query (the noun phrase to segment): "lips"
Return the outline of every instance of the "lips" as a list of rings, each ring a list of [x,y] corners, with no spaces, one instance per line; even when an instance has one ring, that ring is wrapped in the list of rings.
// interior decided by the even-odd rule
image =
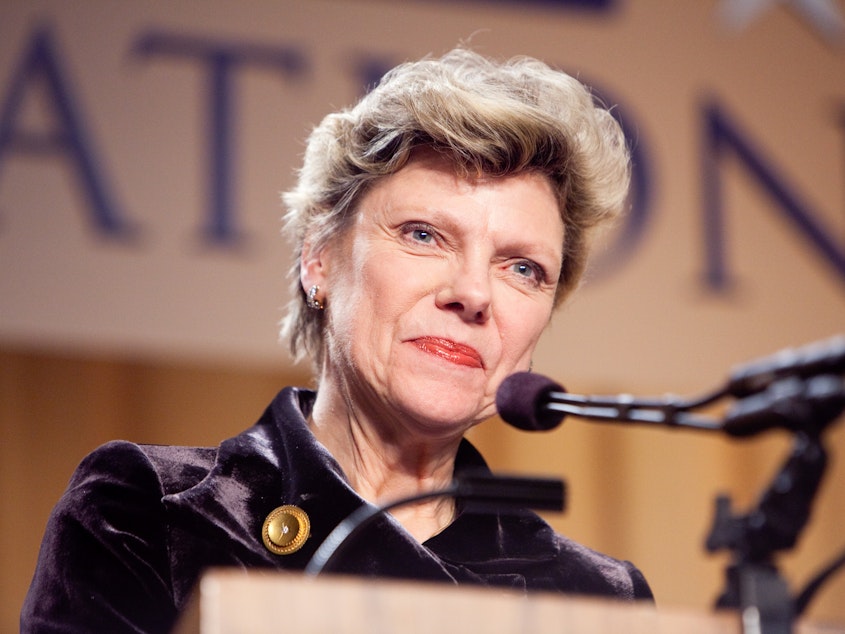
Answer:
[[[423,351],[455,364],[473,368],[482,368],[483,364],[480,354],[473,348],[450,340],[433,337],[422,337],[412,341],[417,347]]]

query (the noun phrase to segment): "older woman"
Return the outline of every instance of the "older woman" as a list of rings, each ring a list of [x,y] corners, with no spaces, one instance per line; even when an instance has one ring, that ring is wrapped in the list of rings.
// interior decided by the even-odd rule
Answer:
[[[170,626],[203,569],[212,566],[303,568],[332,529],[357,508],[444,487],[462,470],[486,468],[483,459],[463,437],[467,430],[495,414],[495,391],[508,374],[529,369],[532,352],[554,309],[577,284],[585,263],[589,230],[614,216],[625,201],[629,161],[619,126],[581,84],[535,60],[522,57],[500,65],[463,49],[442,57],[399,66],[354,108],[328,116],[312,134],[296,188],[286,195],[289,228],[297,244],[293,300],[284,326],[295,355],[312,354],[319,389],[284,388],[255,426],[215,448],[158,447],[112,442],[85,458],[52,515],[22,619],[22,631],[164,631]],[[342,554],[335,570],[351,573],[599,595],[627,599],[651,597],[649,587],[637,568],[594,552],[557,534],[535,514],[468,513],[453,499],[439,498],[395,509]]]

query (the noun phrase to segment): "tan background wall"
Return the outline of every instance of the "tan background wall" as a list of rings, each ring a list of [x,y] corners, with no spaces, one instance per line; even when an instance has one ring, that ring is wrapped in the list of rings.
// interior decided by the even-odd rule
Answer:
[[[85,222],[87,207],[66,160],[0,153],[0,611],[0,631],[13,631],[47,516],[77,462],[100,442],[120,437],[142,442],[213,444],[253,423],[280,386],[309,380],[276,343],[276,325],[285,296],[286,246],[278,239],[278,191],[289,185],[306,130],[326,112],[353,100],[361,88],[352,67],[359,59],[394,61],[445,50],[470,36],[478,50],[500,56],[527,53],[566,67],[616,99],[637,135],[653,180],[645,235],[618,271],[594,277],[554,321],[537,354],[534,367],[580,393],[693,394],[714,387],[734,364],[845,331],[845,281],[786,219],[780,206],[734,157],[720,163],[725,199],[728,258],[736,284],[725,294],[703,287],[702,191],[703,103],[715,100],[785,181],[802,193],[815,218],[843,253],[842,160],[845,47],[828,42],[795,9],[771,6],[742,29],[729,29],[719,16],[720,2],[617,1],[608,12],[549,6],[515,8],[505,3],[360,0],[208,2],[199,13],[191,3],[79,2],[6,2],[0,6],[0,105],[8,93],[12,75],[37,25],[49,24],[104,170],[127,214],[144,229],[140,240],[129,245],[98,237]],[[557,528],[589,545],[637,563],[647,574],[661,604],[708,608],[720,588],[725,557],[703,554],[716,492],[729,492],[744,509],[766,485],[790,446],[787,434],[775,433],[741,442],[686,432],[595,425],[572,419],[548,436],[522,434],[494,421],[472,434],[496,469],[563,476],[570,483],[570,503],[565,515],[550,518]],[[206,140],[204,76],[196,62],[139,58],[130,51],[140,34],[152,29],[231,42],[294,47],[307,58],[308,71],[294,78],[255,70],[238,75],[237,211],[249,239],[235,250],[210,248],[196,238],[205,203]],[[833,459],[811,523],[796,551],[783,558],[783,569],[794,589],[844,546],[845,430],[840,422],[826,436]],[[845,575],[839,575],[819,598],[810,616],[845,621]],[[49,129],[52,114],[37,90],[24,107],[27,128]]]

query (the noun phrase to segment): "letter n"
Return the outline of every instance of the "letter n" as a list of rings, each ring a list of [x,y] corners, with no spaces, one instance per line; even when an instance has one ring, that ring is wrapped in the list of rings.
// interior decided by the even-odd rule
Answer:
[[[845,284],[845,248],[831,239],[832,232],[825,227],[796,189],[788,184],[786,180],[740,130],[719,105],[711,103],[704,107],[703,202],[704,230],[706,254],[705,284],[716,292],[727,290],[731,282],[725,251],[724,204],[720,171],[719,167],[727,154],[731,153],[766,192],[775,204],[774,210],[780,212],[826,263],[830,265],[841,281]]]

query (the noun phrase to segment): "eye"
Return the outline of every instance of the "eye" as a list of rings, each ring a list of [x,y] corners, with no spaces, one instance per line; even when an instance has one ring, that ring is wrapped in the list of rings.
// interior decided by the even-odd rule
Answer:
[[[426,243],[430,243],[433,238],[432,234],[426,229],[414,229],[411,233],[411,235],[415,240]]]
[[[545,279],[545,273],[542,267],[537,263],[527,260],[521,260],[511,264],[511,270],[519,276],[533,281],[538,284]]]
[[[434,242],[436,234],[433,228],[429,225],[424,223],[415,222],[405,225],[402,229],[402,233],[410,238],[412,241],[427,244]]]

